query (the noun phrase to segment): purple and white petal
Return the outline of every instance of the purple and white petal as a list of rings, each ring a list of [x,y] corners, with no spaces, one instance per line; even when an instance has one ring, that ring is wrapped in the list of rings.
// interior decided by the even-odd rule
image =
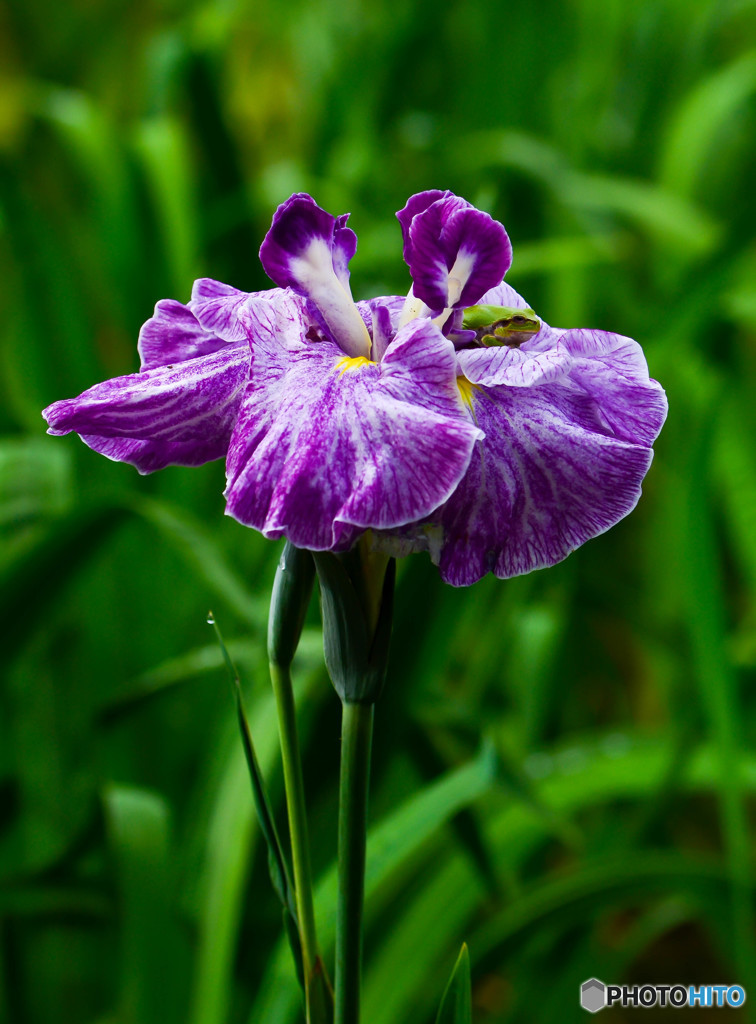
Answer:
[[[193,308],[199,304],[209,301],[227,299],[231,300],[250,294],[263,294],[261,293],[246,293],[235,287],[211,278],[201,278],[194,281],[189,305]]]
[[[399,328],[400,319],[405,300],[404,296],[381,296],[366,300],[360,300],[356,304],[362,318],[372,337],[374,310],[380,307],[386,307],[389,311],[393,335]]]
[[[649,377],[647,364],[641,346],[632,339],[608,332],[584,329],[564,331],[559,344],[568,351],[571,360],[570,381],[577,385],[595,400],[602,423],[618,437],[649,445],[653,444],[663,425],[667,412],[666,396],[660,384]]]
[[[55,402],[43,411],[50,434],[59,435],[76,432],[92,447],[110,457],[133,463],[143,473],[171,464],[197,465],[225,455],[249,375],[250,355],[248,346],[223,345],[218,351],[179,363],[109,380],[96,385],[76,398]],[[148,443],[144,445],[130,445],[131,441]],[[107,439],[120,443],[106,444]]]
[[[379,305],[374,307],[372,319],[372,342],[371,357],[376,362],[381,362],[395,333],[392,323],[391,312],[387,306]]]
[[[414,202],[421,197],[413,197],[404,209],[398,214],[405,237],[404,253],[413,281],[413,295],[435,311],[475,304],[485,292],[499,283],[511,264],[512,250],[506,231],[500,223],[462,199],[450,193],[442,193],[438,199],[426,206],[424,193],[421,202]]]
[[[404,208],[396,213],[401,226],[403,238],[403,257],[408,266],[410,265],[412,243],[410,239],[410,228],[414,217],[428,209],[434,203],[441,199],[450,198],[456,198],[453,193],[447,190],[440,190],[434,189],[412,195],[408,200]]]
[[[472,404],[475,419],[486,435],[473,454],[468,471],[452,497],[434,518],[443,528],[443,541],[438,563],[443,579],[456,586],[470,585],[490,571],[502,579],[557,563],[581,544],[611,527],[633,509],[641,493],[641,482],[652,460],[651,447],[616,436],[602,420],[595,401],[583,389],[558,383],[547,383],[529,388],[494,387],[476,389]]]
[[[291,197],[276,210],[270,229],[260,249],[260,259],[267,274],[282,288],[289,288],[313,302],[338,345],[349,355],[368,357],[370,350],[370,337],[349,291],[348,264],[356,249],[356,236],[346,225],[347,215],[334,217],[319,207],[309,195],[301,193]]]
[[[288,352],[258,336],[254,351],[254,368],[228,452],[227,514],[273,538],[285,536],[298,546],[316,550],[348,548],[360,531],[370,528],[387,529],[425,517],[449,497],[465,472],[475,440],[482,436],[466,414],[457,389],[454,348],[433,324],[423,319],[401,330],[389,345],[380,365],[361,359],[345,359],[337,347],[327,342]]]
[[[195,281],[189,306],[203,328],[228,343],[247,343],[247,320],[245,312],[249,300],[265,296],[267,291],[248,293],[211,279],[202,279]]]
[[[478,301],[479,305],[487,305],[500,306],[518,309],[526,309],[530,308],[529,303],[512,287],[504,281],[501,281],[484,293]]]
[[[449,261],[455,256],[449,272],[449,300],[447,305],[453,307],[466,307],[479,301],[480,296],[502,279],[512,263],[512,247],[504,227],[487,214],[470,207],[456,210],[448,218],[443,229],[441,240]]]
[[[115,438],[92,435],[81,435],[81,440],[93,450],[112,460],[132,465],[143,475],[172,466],[196,467],[223,457],[227,450],[228,440],[222,441],[217,437],[209,437],[203,442],[173,442],[158,440],[139,440],[121,437]]]
[[[575,364],[567,348],[559,342],[565,332],[543,326],[540,332],[517,348],[504,345],[487,348],[467,348],[458,350],[458,361],[461,372],[473,383],[489,386],[504,385],[515,387],[528,387],[564,376]]]
[[[471,383],[485,386],[530,387],[558,381],[564,387],[578,389],[593,400],[598,427],[631,442],[651,445],[662,427],[667,411],[666,397],[660,385],[649,377],[648,368],[640,345],[632,339],[607,332],[579,329],[565,331],[544,326],[537,336],[518,348],[465,349],[458,352],[459,367]]]
[[[141,327],[138,343],[142,371],[178,363],[217,351],[226,343],[217,335],[204,329],[190,307],[171,299],[166,299],[156,303],[154,315]]]

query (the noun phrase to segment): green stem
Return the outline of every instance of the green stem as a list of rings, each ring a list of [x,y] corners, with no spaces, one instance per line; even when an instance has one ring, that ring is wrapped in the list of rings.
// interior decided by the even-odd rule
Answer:
[[[309,1019],[309,986],[313,968],[318,958],[318,950],[314,909],[312,875],[310,862],[302,769],[297,730],[294,699],[289,667],[270,662],[270,672],[277,708],[292,855],[297,911],[302,952],[305,983],[308,994],[307,1002]]]
[[[372,704],[343,703],[338,834],[338,873],[339,877],[335,969],[335,1024],[359,1024],[362,945],[362,927],[368,795],[374,708]]]

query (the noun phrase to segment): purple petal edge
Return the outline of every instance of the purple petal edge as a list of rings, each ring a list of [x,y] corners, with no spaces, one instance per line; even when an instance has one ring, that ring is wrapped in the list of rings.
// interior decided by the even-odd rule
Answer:
[[[296,545],[314,550],[341,550],[351,545],[359,532],[369,528],[385,529],[422,518],[450,496],[466,469],[474,442],[481,434],[469,420],[459,399],[453,346],[429,320],[419,320],[402,329],[390,343],[381,364],[367,363],[355,367],[343,366],[343,354],[328,341],[283,354],[280,348],[269,344],[256,351],[255,367],[230,446],[228,462],[227,512],[245,525],[253,526],[271,539],[285,536]]]
[[[433,310],[462,307],[476,303],[485,292],[500,283],[512,262],[512,248],[504,226],[453,193],[428,192],[411,197],[406,207],[398,214],[404,235],[404,255],[413,280],[413,294]]]
[[[48,433],[58,436],[76,431],[89,446],[115,460],[129,462],[145,473],[173,464],[198,465],[224,455],[235,423],[244,387],[249,376],[250,354],[247,346],[225,345],[217,351],[176,364],[109,380],[96,385],[75,398],[52,403],[41,413],[49,424]]]

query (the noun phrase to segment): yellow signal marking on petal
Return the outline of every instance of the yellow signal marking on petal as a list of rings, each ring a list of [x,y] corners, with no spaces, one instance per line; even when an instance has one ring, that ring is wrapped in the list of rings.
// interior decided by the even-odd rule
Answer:
[[[362,356],[355,357],[345,356],[336,363],[335,369],[340,371],[340,376],[349,370],[357,370],[364,366],[375,365],[374,361]]]
[[[471,382],[464,376],[459,376],[456,378],[458,388],[463,402],[473,411],[473,400],[475,393],[480,390],[479,386]]]

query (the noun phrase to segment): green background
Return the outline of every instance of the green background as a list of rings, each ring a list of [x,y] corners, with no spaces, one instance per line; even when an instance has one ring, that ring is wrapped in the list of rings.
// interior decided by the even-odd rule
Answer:
[[[11,0],[0,12],[0,360],[0,632],[0,1017],[10,1024],[276,1024],[300,1020],[233,715],[231,692],[205,615],[212,606],[242,673],[259,755],[280,813],[280,766],[262,647],[270,586],[279,548],[222,515],[223,463],[145,477],[93,454],[76,438],[46,438],[39,409],[107,377],[135,371],[137,330],[162,296],[188,300],[192,279],[208,275],[249,290],[268,286],[256,254],[277,203],[303,189],[334,214],[349,210],[360,241],[351,276],[356,297],[408,290],[396,211],[415,190],[450,188],[505,222],[515,249],[510,281],[550,324],[610,329],[639,339],[671,405],[638,510],[555,568],[510,581],[485,580],[465,592],[443,586],[424,555],[400,565],[391,678],[377,712],[365,981],[365,1024],[430,1023],[462,940],[470,943],[476,1023],[582,1021],[577,986],[594,975],[608,982],[742,983],[756,1005],[752,896],[756,633],[756,4],[751,0],[527,0],[216,2]],[[340,707],[323,673],[314,604],[296,670],[322,932],[330,931]]]

